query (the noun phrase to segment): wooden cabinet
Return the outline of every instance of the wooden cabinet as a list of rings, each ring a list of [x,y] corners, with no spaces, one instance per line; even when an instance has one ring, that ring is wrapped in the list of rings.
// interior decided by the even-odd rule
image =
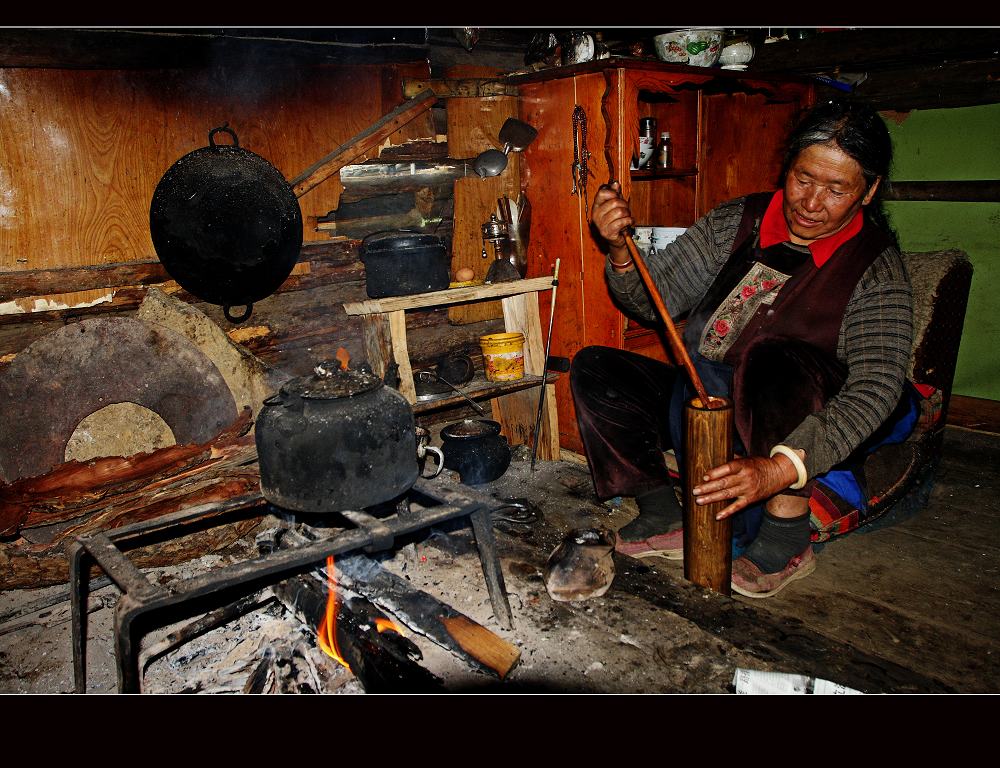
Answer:
[[[749,73],[612,59],[514,78],[519,90],[519,117],[539,130],[539,137],[524,152],[520,183],[533,208],[528,277],[551,274],[556,259],[561,257],[560,286],[553,330],[552,354],[572,358],[579,349],[591,345],[608,345],[668,360],[658,327],[629,320],[613,305],[605,281],[605,258],[590,230],[588,211],[599,185],[618,179],[637,219],[645,225],[688,226],[720,202],[752,192],[778,188],[786,132],[814,98],[813,86],[804,81],[760,78]],[[669,172],[628,171],[633,157],[638,155],[639,119],[648,115],[657,118],[657,132],[670,131],[673,148],[673,167]],[[574,135],[573,111],[578,104],[586,113],[590,174],[586,198],[571,194]],[[556,384],[561,447],[582,452],[567,376]],[[549,313],[549,296],[540,296],[542,317]]]

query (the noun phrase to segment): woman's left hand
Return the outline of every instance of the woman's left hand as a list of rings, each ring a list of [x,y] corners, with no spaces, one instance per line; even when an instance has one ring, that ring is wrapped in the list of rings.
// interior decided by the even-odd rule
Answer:
[[[734,500],[716,515],[716,520],[721,520],[758,501],[772,497],[796,482],[798,475],[791,461],[783,455],[777,455],[773,458],[753,457],[736,459],[707,471],[702,483],[691,490],[698,505]]]

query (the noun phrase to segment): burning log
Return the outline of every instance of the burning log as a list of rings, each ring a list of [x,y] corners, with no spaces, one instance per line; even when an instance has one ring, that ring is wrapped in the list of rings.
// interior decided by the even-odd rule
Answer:
[[[520,658],[520,650],[478,623],[428,594],[413,587],[405,580],[385,570],[375,561],[363,555],[353,555],[339,559],[337,566],[343,584],[396,616],[414,631],[418,632],[473,666],[503,679]]]
[[[417,663],[422,657],[419,648],[386,623],[387,619],[365,598],[347,595],[333,580],[333,557],[328,560],[326,573],[312,572],[286,580],[272,588],[278,599],[309,626],[317,627],[317,639],[325,651],[354,674],[368,693],[423,693],[443,691],[442,681]]]

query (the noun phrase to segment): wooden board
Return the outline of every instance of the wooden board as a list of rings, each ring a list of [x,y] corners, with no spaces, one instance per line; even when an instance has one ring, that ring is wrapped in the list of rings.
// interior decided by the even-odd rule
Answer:
[[[768,103],[766,95],[725,94],[704,96],[702,104],[702,143],[699,160],[700,178],[696,216],[702,216],[721,202],[754,192],[777,189],[781,184],[776,169],[780,168],[786,134],[795,123],[800,110],[798,103],[777,104]]]

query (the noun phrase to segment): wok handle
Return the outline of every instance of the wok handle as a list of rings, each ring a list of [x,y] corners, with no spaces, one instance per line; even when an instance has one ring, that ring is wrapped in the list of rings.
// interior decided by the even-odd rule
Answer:
[[[233,141],[232,146],[239,147],[239,141],[237,135],[233,129],[229,128],[228,123],[226,123],[221,126],[211,130],[209,133],[209,145],[214,150],[217,146],[215,142],[215,134],[222,132],[228,133],[231,137]]]
[[[251,315],[253,307],[253,303],[245,305],[245,312],[238,316],[234,316],[231,311],[232,307],[229,305],[223,305],[223,312],[226,318],[230,323],[237,324],[241,323],[247,320]]]

